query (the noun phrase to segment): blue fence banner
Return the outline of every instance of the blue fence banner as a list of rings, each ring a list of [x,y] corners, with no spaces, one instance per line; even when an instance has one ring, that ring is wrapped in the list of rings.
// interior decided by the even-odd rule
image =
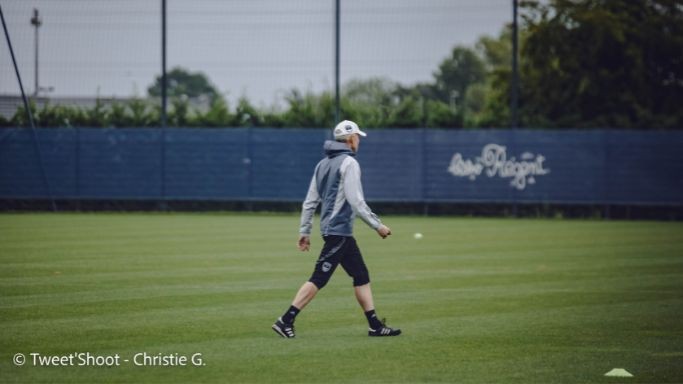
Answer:
[[[464,130],[374,129],[362,140],[357,158],[361,165],[365,193],[367,201],[398,202],[454,202],[683,205],[683,133],[670,131],[576,130],[559,131],[539,130]],[[280,201],[301,201],[304,197],[315,165],[323,155],[322,144],[331,134],[324,129],[220,128],[213,129],[179,128],[166,129],[148,128],[103,129],[97,128],[37,129],[44,168],[53,196],[59,199]],[[37,199],[49,197],[42,178],[39,158],[29,129],[0,129],[0,199]]]

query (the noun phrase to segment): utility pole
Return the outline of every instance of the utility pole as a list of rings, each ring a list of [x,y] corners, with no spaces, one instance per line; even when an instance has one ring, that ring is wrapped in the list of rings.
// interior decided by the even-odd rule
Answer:
[[[42,20],[40,19],[38,9],[34,7],[33,12],[33,16],[30,21],[35,28],[34,39],[35,58],[34,65],[34,97],[37,97],[39,92],[39,43],[39,28],[42,24]]]

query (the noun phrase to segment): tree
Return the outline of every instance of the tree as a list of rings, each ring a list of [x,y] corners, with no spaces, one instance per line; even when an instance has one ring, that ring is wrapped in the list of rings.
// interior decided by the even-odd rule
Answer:
[[[486,69],[486,78],[484,82],[469,87],[465,96],[464,104],[465,125],[469,127],[504,127],[509,125],[510,119],[510,78],[512,73],[511,62],[512,53],[511,34],[511,27],[505,26],[497,37],[481,36],[475,46],[478,53],[483,57]],[[520,31],[520,41],[524,41],[525,33]]]
[[[255,108],[249,101],[245,95],[239,98],[236,108],[235,118],[239,125],[251,127],[257,127],[263,125],[263,120],[262,113]]]
[[[377,77],[365,80],[353,79],[347,82],[344,86],[342,92],[342,96],[347,98],[353,102],[365,104],[380,105],[389,105],[395,102],[395,98],[394,94],[398,88],[398,84],[386,78]]]
[[[284,97],[288,104],[288,108],[282,115],[282,122],[283,126],[294,127],[325,127],[334,125],[334,98],[330,92],[323,92],[319,95],[315,95],[312,91],[307,91],[303,93],[297,89],[293,89]]]
[[[497,37],[492,37],[484,35],[480,37],[475,45],[475,48],[484,59],[485,64],[488,71],[492,71],[501,68],[507,68],[511,67],[512,50],[511,37],[511,27],[505,26]]]
[[[523,121],[527,124],[541,124],[559,127],[612,127],[629,128],[662,127],[682,128],[683,124],[683,17],[680,0],[636,0],[623,2],[606,0],[585,0],[581,1],[553,0],[546,4],[535,1],[523,2],[523,16],[528,35],[521,49],[521,109]]]
[[[449,57],[442,61],[437,70],[433,75],[435,80],[434,86],[436,97],[440,100],[447,103],[452,103],[463,99],[469,86],[484,81],[486,74],[486,70],[484,62],[473,49],[460,46],[456,46]]]
[[[228,103],[222,96],[218,95],[212,102],[210,108],[205,113],[197,112],[196,114],[195,123],[197,126],[210,127],[220,127],[237,125],[235,116],[230,111]]]
[[[363,122],[363,126],[368,127],[387,127],[389,116],[391,112],[399,103],[399,97],[397,96],[398,84],[388,79],[379,77],[362,80],[358,79],[351,80],[346,83],[342,90],[342,108],[345,118]]]
[[[167,95],[172,98],[184,96],[190,98],[206,97],[211,104],[219,94],[215,87],[211,84],[206,75],[200,72],[193,73],[177,66],[167,73]],[[157,76],[153,84],[148,89],[148,95],[156,97],[161,96],[161,76]]]

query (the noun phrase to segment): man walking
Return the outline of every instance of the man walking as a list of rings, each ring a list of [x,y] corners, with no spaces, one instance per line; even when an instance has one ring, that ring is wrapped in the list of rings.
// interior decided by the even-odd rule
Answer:
[[[324,146],[326,157],[317,164],[302,208],[300,232],[298,246],[301,251],[308,251],[310,247],[310,237],[313,217],[318,204],[322,202],[320,227],[324,244],[313,273],[309,280],[301,286],[288,310],[272,326],[273,330],[285,338],[295,338],[294,322],[297,315],[327,283],[339,264],[352,278],[357,300],[364,311],[369,324],[368,336],[395,336],[400,334],[401,330],[388,327],[378,319],[375,311],[368,271],[352,233],[354,217],[357,215],[384,239],[391,234],[390,228],[383,224],[365,203],[360,178],[360,167],[354,156],[358,150],[361,136],[366,136],[354,122],[346,120],[339,123],[333,131],[335,141],[326,141]]]

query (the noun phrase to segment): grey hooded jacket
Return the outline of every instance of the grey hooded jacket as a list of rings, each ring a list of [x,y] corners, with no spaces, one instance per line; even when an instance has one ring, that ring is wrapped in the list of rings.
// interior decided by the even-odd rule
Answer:
[[[354,219],[357,215],[372,228],[376,230],[381,224],[380,220],[365,203],[360,179],[361,171],[354,152],[350,150],[346,144],[327,140],[324,145],[326,157],[317,164],[302,208],[300,232],[301,235],[310,235],[313,217],[318,204],[322,202],[320,228],[323,236],[329,235],[352,236]]]

